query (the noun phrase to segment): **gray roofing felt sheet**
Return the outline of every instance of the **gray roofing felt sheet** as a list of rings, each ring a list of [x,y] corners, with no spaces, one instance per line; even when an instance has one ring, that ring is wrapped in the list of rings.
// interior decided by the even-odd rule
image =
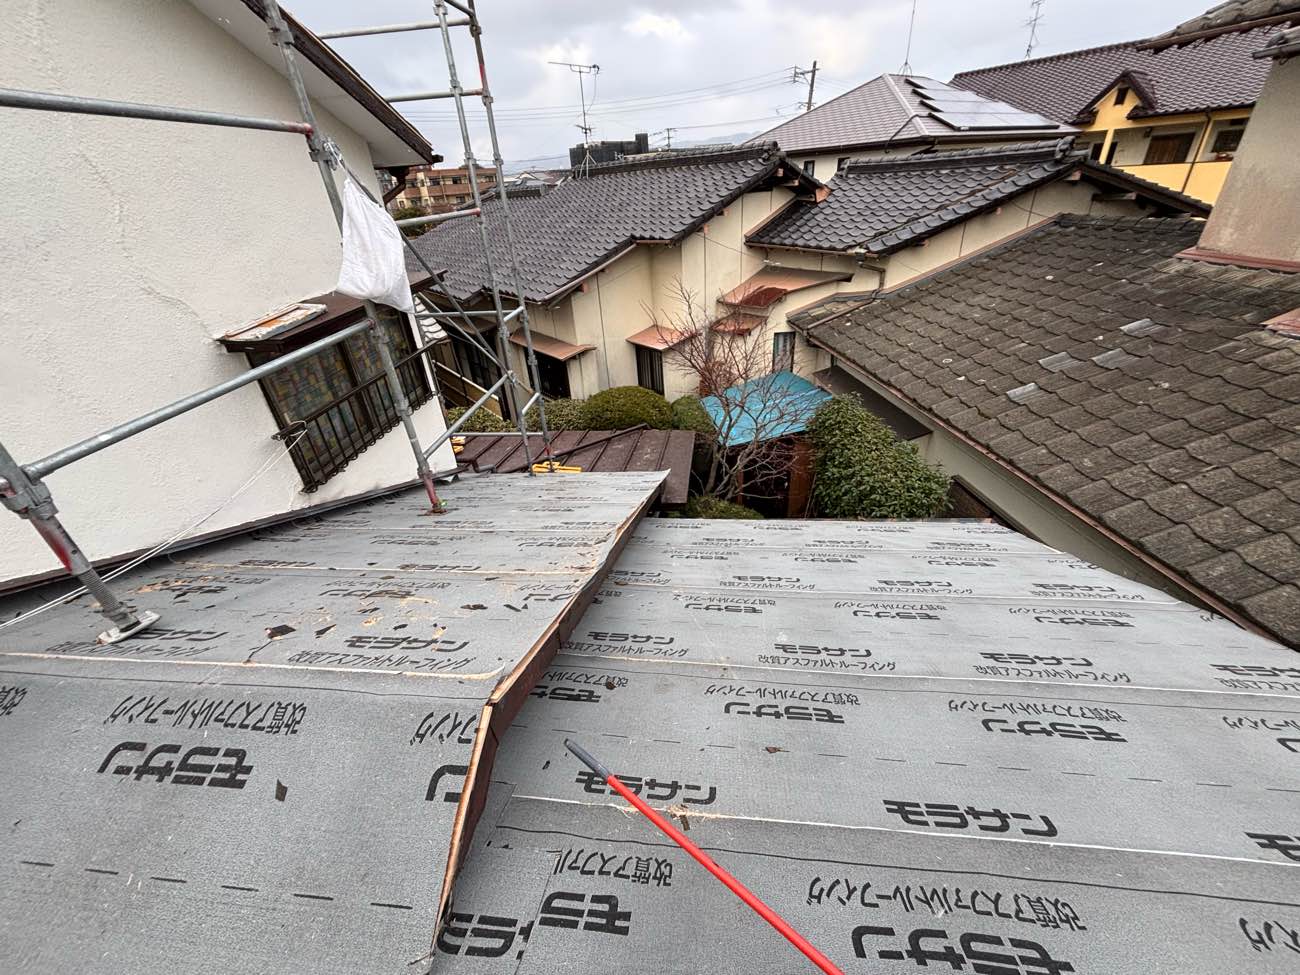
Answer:
[[[795,972],[812,969],[773,931],[567,753],[564,738],[578,740],[848,972],[956,971],[1010,975],[1074,972],[1293,972],[1300,945],[1300,657],[1211,615],[995,526],[976,523],[642,521],[605,584],[500,744],[493,796],[438,946],[433,971]]]
[[[102,622],[80,601],[0,631],[0,818],[5,881],[0,887],[0,972],[228,973],[411,972],[410,963],[429,954],[453,832],[477,811],[461,801],[470,765],[486,769],[496,748],[484,704],[532,686],[526,664],[552,653],[662,479],[659,473],[482,477],[446,487],[447,513],[430,517],[422,492],[409,493],[192,550],[124,577],[115,584],[133,603],[163,613],[162,623],[136,638],[106,647],[93,642]],[[3,603],[5,618],[52,594],[48,591]]]

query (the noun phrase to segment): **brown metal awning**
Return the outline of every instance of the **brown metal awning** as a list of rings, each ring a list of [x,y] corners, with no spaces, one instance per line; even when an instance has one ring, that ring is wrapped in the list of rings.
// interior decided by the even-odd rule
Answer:
[[[631,429],[624,431],[553,431],[551,449],[561,464],[581,467],[584,472],[669,471],[656,503],[660,509],[681,509],[688,500],[691,466],[696,435],[693,431],[671,430]],[[505,473],[524,470],[527,462],[519,433],[467,437],[463,450],[456,457],[458,464]],[[529,436],[530,453],[534,461],[540,457],[543,444],[540,433]],[[559,473],[555,477],[582,476]]]
[[[577,345],[569,343],[559,339],[532,331],[531,337],[534,350],[539,353],[562,362],[588,351],[594,350],[595,346],[589,344]],[[526,347],[526,341],[521,329],[510,335],[510,342],[517,346]]]
[[[763,326],[767,320],[766,316],[737,311],[727,315],[715,321],[711,327],[716,332],[739,335],[747,335],[756,328]]]
[[[219,340],[228,352],[247,352],[251,351],[281,354],[338,331],[365,318],[364,300],[333,292],[304,299],[297,304],[324,305],[324,313],[285,328],[267,327],[249,323],[222,336]],[[429,286],[434,279],[426,271],[408,273],[413,293]]]
[[[679,343],[685,337],[683,332],[655,324],[650,326],[627,337],[627,341],[634,345],[651,350],[662,351]]]
[[[792,292],[830,282],[852,280],[852,272],[779,267],[770,267],[762,269],[719,299],[722,303],[737,306],[765,308]]]

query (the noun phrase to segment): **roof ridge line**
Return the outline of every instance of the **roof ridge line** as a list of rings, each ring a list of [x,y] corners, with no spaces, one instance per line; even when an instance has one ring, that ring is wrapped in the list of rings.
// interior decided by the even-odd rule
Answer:
[[[1132,41],[1118,42],[1044,56],[1036,58],[1001,63],[956,73],[950,80],[950,84],[958,84],[957,79],[993,71],[1047,62],[1055,60],[1130,47],[1138,51],[1137,45],[1144,40],[1140,38]]]
[[[920,170],[946,167],[953,163],[973,166],[1001,161],[1027,161],[1039,158],[1057,158],[1073,152],[1074,135],[1067,135],[1060,138],[1029,142],[922,153],[901,157],[888,157],[876,159],[865,157],[849,160],[839,175],[870,172]],[[1068,143],[1063,152],[1062,143]]]
[[[897,83],[893,74],[886,73],[880,76],[896,99],[898,103],[907,114],[907,118],[905,120],[889,141],[892,142],[907,126],[914,126],[914,130],[919,136],[924,137],[929,134],[920,125],[915,124],[920,114],[914,109]],[[917,77],[926,77],[918,75],[914,76],[905,74],[904,78]]]
[[[759,143],[749,143],[716,147],[702,147],[679,151],[663,150],[609,162],[589,164],[585,173],[580,172],[581,167],[571,167],[572,176],[579,179],[616,172],[630,172],[649,169],[670,168],[706,162],[711,163],[731,162],[752,159],[761,159],[773,153],[781,153],[775,140]]]

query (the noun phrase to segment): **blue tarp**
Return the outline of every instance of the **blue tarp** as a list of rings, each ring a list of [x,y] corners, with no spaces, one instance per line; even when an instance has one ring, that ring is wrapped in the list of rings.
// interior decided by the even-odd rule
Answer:
[[[778,372],[729,388],[719,397],[704,397],[701,402],[709,413],[728,447],[760,440],[769,440],[804,431],[817,408],[832,396],[802,377],[789,372]]]

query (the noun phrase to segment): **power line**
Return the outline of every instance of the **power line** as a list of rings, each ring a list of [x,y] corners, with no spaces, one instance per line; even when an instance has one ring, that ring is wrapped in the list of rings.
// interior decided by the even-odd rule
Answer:
[[[698,87],[646,95],[603,100],[603,105],[616,107],[693,95],[710,96],[718,94],[729,94],[728,89],[739,87],[746,90],[755,84],[766,85],[785,84],[792,68],[786,67],[761,74]],[[511,106],[494,107],[494,113],[499,116],[505,114],[527,114],[569,112],[580,110],[581,104],[563,104],[559,105]],[[453,113],[442,112],[433,114],[445,114],[451,117]]]
[[[611,117],[715,101],[719,98],[751,94],[788,84],[788,78],[762,83],[739,89],[732,89],[693,96],[664,98],[626,105],[605,102],[606,107],[587,110],[588,117]],[[513,124],[553,122],[568,119],[575,113],[576,109],[565,111],[529,111],[505,117]],[[409,111],[404,114],[408,119],[422,121],[455,121],[454,117],[439,112],[425,111]]]

